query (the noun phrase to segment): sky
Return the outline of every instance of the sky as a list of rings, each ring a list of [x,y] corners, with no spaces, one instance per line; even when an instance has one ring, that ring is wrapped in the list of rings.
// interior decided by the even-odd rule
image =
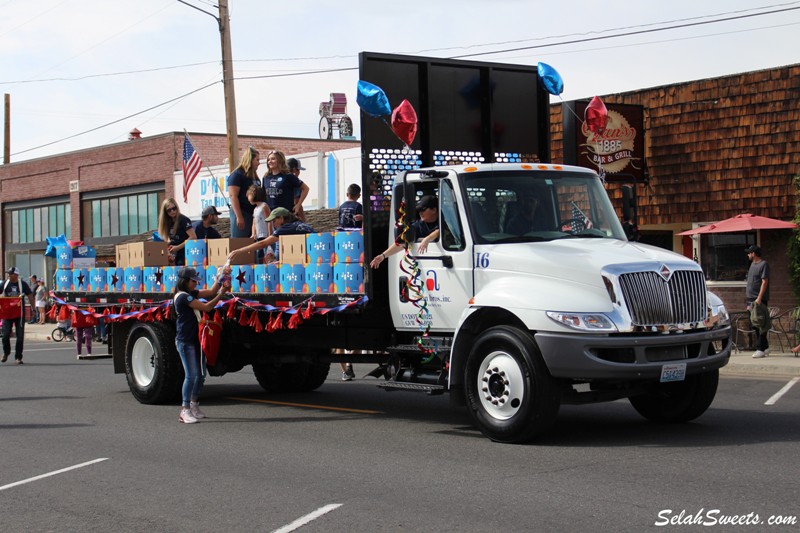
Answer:
[[[799,63],[800,1],[762,0],[625,0],[544,2],[536,0],[405,0],[401,2],[305,0],[278,3],[261,0],[229,0],[238,134],[318,138],[319,106],[333,92],[345,92],[357,137],[360,123],[356,99],[358,52],[365,51],[452,58],[530,65],[544,62],[556,69],[564,81],[564,92],[553,103]],[[219,15],[216,0],[185,0],[198,10],[176,0],[0,0],[0,92],[10,95],[11,163],[124,141],[134,127],[147,136],[176,131],[226,133],[222,75],[220,36],[216,20],[204,12]]]

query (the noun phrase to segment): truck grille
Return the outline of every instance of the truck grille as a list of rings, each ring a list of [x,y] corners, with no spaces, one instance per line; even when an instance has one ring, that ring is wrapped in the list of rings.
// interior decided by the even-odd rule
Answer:
[[[667,281],[659,273],[652,271],[621,274],[619,280],[625,303],[634,325],[641,326],[653,326],[702,322],[707,318],[706,289],[703,273],[699,271],[674,271]]]

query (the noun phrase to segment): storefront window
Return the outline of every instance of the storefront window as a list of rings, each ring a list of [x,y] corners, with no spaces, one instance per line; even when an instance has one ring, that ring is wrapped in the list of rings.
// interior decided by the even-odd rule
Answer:
[[[70,237],[70,204],[60,204],[40,207],[29,207],[17,209],[6,209],[5,242],[12,244],[27,244],[47,241],[46,237],[52,237],[62,234]]]
[[[700,234],[701,258],[701,265],[709,281],[745,281],[749,265],[749,261],[744,251],[749,245],[757,243],[755,231],[745,233],[732,233]]]
[[[153,192],[94,199],[84,201],[83,214],[90,219],[84,221],[84,226],[91,235],[84,235],[84,238],[96,238],[135,235],[157,229],[158,217],[158,211],[164,192]]]

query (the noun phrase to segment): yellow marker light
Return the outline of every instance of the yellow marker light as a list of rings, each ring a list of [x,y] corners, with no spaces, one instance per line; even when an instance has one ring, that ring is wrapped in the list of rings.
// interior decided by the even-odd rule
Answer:
[[[466,167],[464,170],[464,172],[473,172],[478,170],[478,168],[476,167]]]
[[[533,166],[529,164],[522,164],[521,167],[522,169],[527,170],[532,170],[533,168]]]

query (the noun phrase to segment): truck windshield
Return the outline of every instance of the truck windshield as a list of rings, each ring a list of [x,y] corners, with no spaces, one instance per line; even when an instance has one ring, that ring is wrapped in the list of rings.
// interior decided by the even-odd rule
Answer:
[[[492,244],[545,241],[569,238],[609,238],[625,240],[624,231],[599,179],[592,174],[566,171],[524,171],[520,170],[465,173],[460,176],[465,189],[471,228],[476,244]]]

